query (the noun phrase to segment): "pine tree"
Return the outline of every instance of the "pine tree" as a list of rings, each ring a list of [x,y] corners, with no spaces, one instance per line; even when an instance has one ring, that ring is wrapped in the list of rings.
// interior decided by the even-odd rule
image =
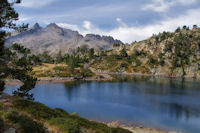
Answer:
[[[120,50],[120,56],[123,57],[127,57],[128,56],[127,52],[125,48],[122,48],[121,52]]]
[[[14,92],[14,95],[20,96],[29,99],[33,100],[33,95],[28,92],[35,86],[37,79],[31,76],[30,73],[32,70],[30,58],[30,50],[23,47],[18,44],[13,44],[11,48],[8,48],[4,45],[6,37],[9,35],[4,29],[17,30],[18,32],[26,30],[29,26],[24,24],[21,26],[17,26],[14,22],[19,19],[18,18],[18,13],[14,10],[13,5],[16,4],[20,3],[20,0],[12,0],[14,1],[10,2],[7,0],[1,0],[0,3],[0,54],[0,92],[2,92],[5,88],[5,84],[4,79],[8,77],[12,77],[11,78],[20,80],[23,84],[20,88]]]

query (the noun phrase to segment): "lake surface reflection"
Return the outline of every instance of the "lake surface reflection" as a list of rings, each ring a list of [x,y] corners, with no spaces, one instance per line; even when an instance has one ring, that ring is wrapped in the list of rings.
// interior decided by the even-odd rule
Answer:
[[[165,129],[176,130],[189,133],[196,133],[200,132],[200,81],[193,79],[171,79],[165,78],[145,77],[124,77],[120,76],[120,82],[80,82],[62,83],[58,83],[38,84],[35,89],[32,90],[35,96],[35,100],[43,103],[53,108],[57,107],[62,108],[71,113],[76,112],[80,115],[87,118],[92,120],[105,121],[109,121],[118,120],[125,123],[146,125],[147,127],[151,127]],[[6,92],[11,94],[14,89],[16,89],[16,86],[7,86]]]

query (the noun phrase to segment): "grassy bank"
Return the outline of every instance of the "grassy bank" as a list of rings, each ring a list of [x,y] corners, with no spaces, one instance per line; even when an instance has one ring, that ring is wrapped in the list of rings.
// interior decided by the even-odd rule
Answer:
[[[26,100],[19,98],[8,96],[2,96],[0,102],[0,116],[1,114],[0,121],[0,133],[6,130],[11,127],[16,129],[18,131],[16,132],[27,133],[43,133],[52,132],[73,133],[130,133],[130,131],[124,129],[118,128],[111,128],[104,124],[93,121],[90,121],[77,115],[72,115],[61,109],[52,109],[39,102],[34,102]]]

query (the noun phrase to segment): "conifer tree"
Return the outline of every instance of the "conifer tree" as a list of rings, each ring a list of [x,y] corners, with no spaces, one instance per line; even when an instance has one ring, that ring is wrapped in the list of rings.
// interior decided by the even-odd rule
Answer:
[[[18,44],[13,44],[11,48],[9,48],[5,47],[5,41],[9,34],[8,35],[7,29],[11,30],[15,30],[19,32],[21,32],[27,29],[29,25],[25,24],[20,25],[22,26],[17,26],[15,22],[16,21],[18,20],[18,13],[14,10],[13,5],[15,4],[19,4],[21,0],[13,0],[11,3],[7,0],[0,0],[0,51],[0,94],[5,88],[5,84],[4,79],[8,78],[8,77],[19,80],[24,84],[14,92],[14,95],[23,97],[29,99],[33,100],[33,95],[28,92],[35,86],[37,79],[31,76],[31,74],[30,74],[32,70],[30,58],[30,50],[23,47]]]

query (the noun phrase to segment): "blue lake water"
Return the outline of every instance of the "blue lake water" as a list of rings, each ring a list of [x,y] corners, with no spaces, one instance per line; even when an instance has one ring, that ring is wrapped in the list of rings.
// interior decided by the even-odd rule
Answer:
[[[91,120],[106,121],[108,122],[118,120],[122,122],[132,124],[143,125],[148,127],[181,131],[188,133],[200,133],[200,81],[193,79],[178,79],[158,78],[148,77],[144,78],[140,77],[129,77],[122,80],[118,82],[82,82],[60,83],[51,83],[37,84],[35,88],[31,91],[34,93],[35,100],[43,103],[52,108],[58,107],[64,109],[70,113],[77,112],[81,116],[85,117]],[[5,92],[11,94],[14,89],[16,89],[16,86],[7,86]]]

